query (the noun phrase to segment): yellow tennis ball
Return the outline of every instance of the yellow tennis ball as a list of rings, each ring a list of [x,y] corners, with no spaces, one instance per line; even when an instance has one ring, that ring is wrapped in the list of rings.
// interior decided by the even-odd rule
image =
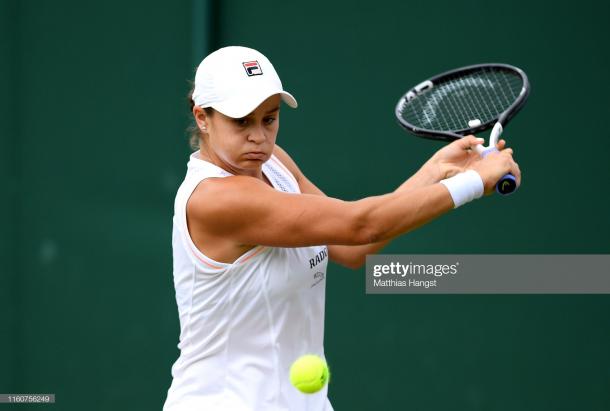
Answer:
[[[330,374],[329,369],[325,361],[317,355],[310,354],[302,356],[295,361],[290,368],[290,380],[293,386],[302,392],[310,394],[318,391],[323,388],[330,378]]]

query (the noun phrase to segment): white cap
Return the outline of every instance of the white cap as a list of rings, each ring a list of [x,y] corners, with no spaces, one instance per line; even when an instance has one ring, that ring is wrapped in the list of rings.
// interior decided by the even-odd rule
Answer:
[[[197,70],[195,78],[195,86],[192,97],[196,105],[203,107],[211,107],[225,115],[234,118],[245,117],[253,111],[265,100],[272,95],[279,94],[287,105],[293,108],[297,108],[297,102],[291,94],[283,90],[281,81],[270,61],[261,53],[253,49],[237,46],[231,46],[222,48],[210,54],[202,61]]]

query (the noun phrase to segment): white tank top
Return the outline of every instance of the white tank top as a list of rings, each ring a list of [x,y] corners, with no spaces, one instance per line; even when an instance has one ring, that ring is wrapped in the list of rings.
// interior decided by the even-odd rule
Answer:
[[[172,368],[172,380],[163,411],[262,410],[332,410],[326,387],[316,394],[302,394],[289,382],[289,367],[299,356],[310,353],[324,357],[323,342],[326,271],[328,260],[327,246],[292,248],[257,246],[241,256],[233,263],[218,262],[206,256],[196,248],[187,230],[186,217],[186,204],[196,186],[207,177],[224,177],[232,175],[213,164],[200,159],[198,151],[191,155],[186,176],[176,195],[173,222],[173,272],[180,323],[180,355]],[[275,155],[262,166],[262,171],[276,190],[292,193],[300,193],[297,180]]]

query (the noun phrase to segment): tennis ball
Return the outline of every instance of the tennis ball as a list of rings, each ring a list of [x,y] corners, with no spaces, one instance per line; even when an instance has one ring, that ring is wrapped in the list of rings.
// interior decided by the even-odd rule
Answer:
[[[290,380],[293,386],[297,388],[301,392],[310,394],[318,391],[323,388],[330,378],[330,373],[327,364],[323,359],[316,355],[309,354],[300,357],[293,363],[290,369]]]

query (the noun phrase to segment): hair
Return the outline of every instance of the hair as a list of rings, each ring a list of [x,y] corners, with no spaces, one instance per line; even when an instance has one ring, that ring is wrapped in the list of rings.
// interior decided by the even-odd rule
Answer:
[[[189,143],[190,147],[194,150],[198,150],[200,148],[200,144],[203,138],[203,134],[198,125],[193,115],[190,125],[187,128],[187,132],[189,136]],[[194,91],[194,85],[192,85],[187,97],[188,102],[191,115],[195,104],[192,95]],[[204,110],[207,116],[212,116],[215,110],[210,107],[205,107]]]

